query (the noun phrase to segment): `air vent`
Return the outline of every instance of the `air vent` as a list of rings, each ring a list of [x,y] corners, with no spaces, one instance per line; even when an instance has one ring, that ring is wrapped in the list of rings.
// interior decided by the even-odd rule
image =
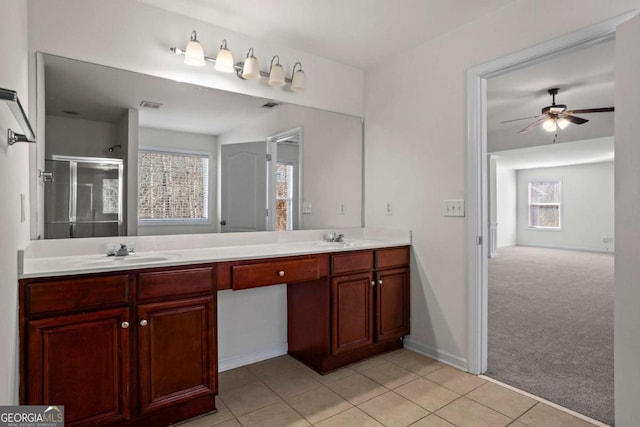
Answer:
[[[267,102],[260,107],[262,108],[266,108],[270,109],[275,107],[281,104],[277,103],[278,102]]]
[[[164,104],[150,101],[143,101],[140,103],[140,107],[145,108],[154,109],[158,109]]]

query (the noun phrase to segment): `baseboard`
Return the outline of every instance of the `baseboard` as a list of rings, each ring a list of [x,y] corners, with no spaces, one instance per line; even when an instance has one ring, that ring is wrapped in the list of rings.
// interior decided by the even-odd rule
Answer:
[[[436,360],[464,371],[468,371],[468,360],[441,350],[436,349],[430,346],[413,341],[410,337],[405,337],[404,342],[404,347],[411,350]]]
[[[614,254],[614,250],[612,249],[589,248],[581,247],[562,246],[550,245],[523,244],[517,244],[516,246],[541,248],[556,249],[569,250],[589,252],[604,253]]]
[[[218,368],[219,372],[222,372],[261,361],[282,355],[287,354],[288,350],[288,345],[286,343],[261,351],[253,353],[239,355],[218,360]]]

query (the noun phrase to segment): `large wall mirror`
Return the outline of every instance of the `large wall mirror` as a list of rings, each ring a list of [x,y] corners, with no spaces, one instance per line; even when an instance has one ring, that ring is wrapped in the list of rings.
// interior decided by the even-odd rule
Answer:
[[[40,136],[45,166],[44,211],[37,214],[41,238],[65,238],[251,231],[358,227],[362,225],[363,147],[361,118],[194,85],[52,55],[38,53],[38,97],[40,130],[44,124],[44,137]]]

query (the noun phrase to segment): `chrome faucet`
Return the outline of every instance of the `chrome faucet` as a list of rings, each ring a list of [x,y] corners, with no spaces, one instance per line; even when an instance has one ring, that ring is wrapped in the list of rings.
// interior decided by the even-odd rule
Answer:
[[[135,250],[132,248],[128,248],[126,244],[120,243],[120,247],[118,249],[112,248],[107,249],[106,255],[109,256],[116,256],[118,257],[131,255],[135,255]]]
[[[332,242],[343,242],[343,240],[344,234],[340,233],[331,233],[327,235],[327,241]]]

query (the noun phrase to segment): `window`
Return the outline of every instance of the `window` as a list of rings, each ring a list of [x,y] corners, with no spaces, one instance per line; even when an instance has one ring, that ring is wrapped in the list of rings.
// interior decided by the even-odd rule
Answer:
[[[208,222],[209,218],[208,206],[209,182],[209,155],[205,153],[166,151],[161,151],[149,149],[141,149],[138,153],[138,220],[142,222],[158,222],[163,221],[187,223]]]
[[[561,181],[555,180],[553,181],[537,181],[529,182],[528,186],[529,214],[528,225],[530,228],[543,229],[561,229]]]
[[[278,162],[276,172],[276,231],[284,231],[293,229],[293,165],[289,163]]]

